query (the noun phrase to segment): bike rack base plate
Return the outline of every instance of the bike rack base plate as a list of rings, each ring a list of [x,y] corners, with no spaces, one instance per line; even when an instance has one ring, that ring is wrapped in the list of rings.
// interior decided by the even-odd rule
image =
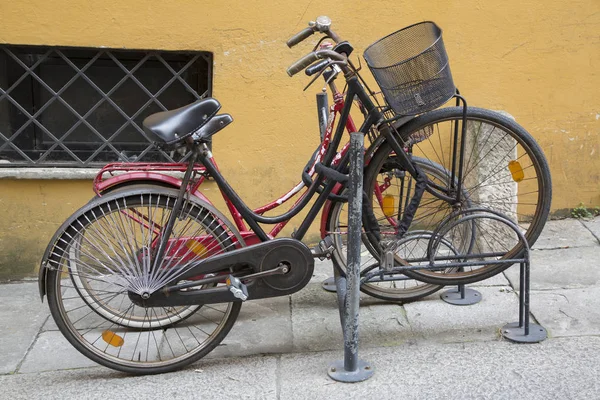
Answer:
[[[328,372],[328,376],[332,379],[336,381],[349,383],[360,382],[369,379],[374,373],[374,369],[371,365],[364,361],[359,359],[357,365],[357,371],[346,371],[344,368],[344,360],[340,360],[336,361],[329,367]]]
[[[504,338],[513,342],[520,343],[537,343],[542,341],[547,338],[547,333],[546,329],[541,326],[537,324],[531,323],[529,325],[529,334],[525,336],[524,327],[520,326],[518,322],[512,322],[514,323],[509,323],[503,326],[501,330],[501,333]]]
[[[464,297],[459,288],[455,288],[446,291],[441,294],[440,298],[447,303],[455,305],[470,305],[475,304],[481,301],[482,297],[481,293],[473,289],[468,288],[464,288]]]
[[[329,292],[336,292],[337,290],[335,281],[334,277],[329,277],[321,283],[322,289]]]

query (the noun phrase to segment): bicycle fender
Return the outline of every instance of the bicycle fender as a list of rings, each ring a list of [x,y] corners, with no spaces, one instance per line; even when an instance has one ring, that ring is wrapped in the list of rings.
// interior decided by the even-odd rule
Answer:
[[[130,185],[141,184],[153,184],[158,183],[167,187],[172,187],[178,189],[181,185],[181,180],[162,173],[144,172],[132,172],[112,177],[103,181],[97,186],[98,194],[105,197],[105,193],[109,193],[116,189],[120,189],[125,188]],[[206,202],[212,205],[212,202],[198,190],[193,194]]]

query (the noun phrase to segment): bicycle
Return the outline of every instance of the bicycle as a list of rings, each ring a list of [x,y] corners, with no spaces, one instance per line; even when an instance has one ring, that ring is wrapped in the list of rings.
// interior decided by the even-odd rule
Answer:
[[[348,87],[336,129],[325,148],[321,147],[302,173],[305,192],[286,213],[271,218],[262,215],[277,206],[273,203],[252,211],[221,175],[206,142],[233,120],[228,114],[217,115],[221,105],[211,97],[181,108],[152,115],[144,121],[144,130],[165,148],[188,148],[189,157],[181,183],[174,188],[157,185],[125,186],[96,198],[73,214],[51,239],[40,268],[40,294],[47,295],[51,313],[64,336],[84,355],[102,365],[125,372],[140,374],[161,373],[178,369],[205,356],[221,342],[235,322],[243,301],[293,294],[309,283],[314,266],[313,258],[331,252],[337,269],[344,270],[344,190],[349,154],[339,147],[356,96],[366,115],[358,131],[366,134],[377,128],[365,173],[365,205],[363,215],[365,256],[364,272],[377,271],[379,277],[364,283],[405,281],[406,277],[419,279],[435,290],[441,285],[482,280],[510,266],[506,264],[491,264],[469,269],[410,270],[399,274],[394,271],[397,265],[421,264],[424,252],[419,240],[431,237],[442,215],[452,218],[453,213],[486,203],[476,193],[488,180],[479,177],[469,182],[469,160],[479,164],[492,150],[474,155],[468,152],[465,133],[468,125],[493,126],[492,133],[474,135],[479,148],[487,150],[496,130],[505,132],[493,147],[509,147],[486,178],[509,177],[518,185],[533,171],[537,198],[529,225],[522,225],[530,242],[536,239],[549,212],[550,179],[544,155],[528,133],[515,122],[486,110],[462,107],[433,110],[457,94],[447,68],[443,65],[442,94],[409,96],[419,109],[406,109],[396,103],[400,97],[377,69],[388,69],[373,54],[374,44],[365,52],[368,64],[382,90],[385,104],[381,107],[349,58],[353,47],[332,31],[329,18],[323,17],[287,41],[290,48],[318,31],[335,43],[334,48],[314,50],[287,69],[290,76],[311,67],[321,74],[339,67]],[[475,224],[461,224],[455,235],[446,234],[436,250],[462,259],[476,250],[500,258],[520,253],[519,243],[487,239],[491,234]],[[383,39],[383,43],[417,29],[432,42],[404,62],[420,62],[418,73],[445,60],[441,32],[435,24],[427,22],[410,26]],[[300,241],[322,208],[327,206],[325,226],[333,246],[323,241],[324,252],[312,252]],[[213,178],[227,200],[235,225],[196,191],[207,175]],[[275,230],[306,207],[315,194],[316,199],[292,238],[273,239],[258,223],[273,224]],[[440,125],[449,126],[452,157],[432,160],[429,143],[442,142]],[[421,76],[420,85],[439,89],[435,77]],[[510,157],[519,146],[524,150],[516,159]],[[391,288],[398,292],[410,295],[408,288]],[[505,145],[506,136],[516,141]],[[482,251],[481,237],[488,243]],[[433,51],[439,59],[428,59]],[[532,163],[523,167],[525,158]],[[405,114],[420,116],[402,118]],[[491,207],[502,199],[491,201]]]
[[[180,163],[147,163],[132,162],[128,163],[109,163],[99,171],[94,180],[94,191],[99,197],[115,190],[122,190],[133,185],[157,185],[176,188],[181,188],[181,181],[165,173],[184,172],[188,164]],[[314,177],[314,166],[322,157],[328,149],[336,119],[340,115],[345,103],[344,96],[338,89],[335,83],[340,70],[333,68],[326,72],[326,62],[305,69],[308,77],[322,72],[325,83],[323,91],[317,94],[317,114],[319,118],[320,136],[321,142],[310,161],[312,167],[305,168],[310,176]],[[414,280],[403,278],[403,287],[390,287],[390,281],[374,280],[361,286],[363,292],[377,298],[390,301],[414,301],[440,290],[443,286],[427,284]],[[320,225],[321,239],[325,239],[334,233],[340,235],[346,233],[339,230],[345,227],[340,222],[339,208],[332,207],[335,201],[329,199],[323,208]],[[292,199],[307,185],[307,174],[304,179],[277,199],[252,211],[260,214],[278,208]],[[321,258],[331,258],[333,254],[344,254],[344,248],[339,240],[322,242],[316,251],[321,254]],[[189,190],[190,193],[210,203],[208,199],[198,190],[207,177],[205,167],[197,164],[194,170],[200,177]],[[248,230],[239,214],[234,211],[233,216],[235,226],[248,243],[258,243],[253,232]],[[439,176],[445,174],[444,168],[427,160],[417,159],[416,163],[423,164],[426,173]],[[372,145],[365,151],[367,163],[379,144],[376,140],[376,135],[371,131],[370,138]],[[269,233],[270,237],[276,237],[290,220],[275,225]],[[334,158],[333,165],[338,165],[340,160],[349,151],[346,143]],[[348,133],[357,131],[352,116],[348,115],[345,128]],[[235,210],[235,207],[224,193],[223,198],[229,210]],[[343,272],[345,260],[334,258],[333,261]],[[326,91],[328,86],[334,103],[329,108]],[[338,194],[343,190],[344,186],[339,183],[331,193]],[[323,43],[319,48],[326,49],[332,47]],[[375,188],[378,197],[382,197],[379,189]],[[333,232],[331,226],[337,226],[337,231]],[[335,210],[337,218],[331,215]],[[213,159],[213,163],[218,166],[217,162]]]

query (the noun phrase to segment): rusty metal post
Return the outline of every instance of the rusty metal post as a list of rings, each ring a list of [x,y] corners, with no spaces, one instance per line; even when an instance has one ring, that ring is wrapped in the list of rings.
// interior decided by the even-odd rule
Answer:
[[[365,380],[373,375],[374,369],[367,363],[358,359],[359,335],[358,319],[359,315],[360,263],[362,224],[362,203],[363,181],[364,153],[363,148],[364,136],[361,132],[350,133],[350,147],[349,196],[347,258],[346,278],[336,276],[336,281],[341,322],[344,335],[344,360],[334,362],[330,367],[328,374],[332,379],[343,382],[357,382]]]

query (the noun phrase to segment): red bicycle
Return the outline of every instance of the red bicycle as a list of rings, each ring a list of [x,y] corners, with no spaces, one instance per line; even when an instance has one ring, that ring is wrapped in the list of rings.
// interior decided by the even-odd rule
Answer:
[[[443,285],[473,282],[491,277],[508,267],[509,263],[419,270],[398,267],[424,264],[431,256],[428,243],[433,239],[438,243],[435,256],[442,260],[473,258],[473,254],[509,261],[523,250],[521,241],[505,230],[476,223],[456,224],[457,228],[438,239],[434,230],[442,220],[482,206],[507,214],[521,226],[530,244],[538,237],[548,214],[551,196],[549,171],[543,154],[529,134],[512,120],[492,111],[463,106],[433,110],[457,95],[450,76],[438,26],[430,22],[417,24],[382,39],[367,49],[364,55],[380,86],[385,103],[381,105],[349,58],[354,48],[331,31],[329,18],[322,17],[287,42],[290,48],[318,31],[335,44],[331,47],[319,45],[287,70],[290,76],[305,69],[309,75],[324,76],[334,100],[322,129],[322,141],[302,172],[302,181],[279,199],[251,211],[222,175],[206,142],[233,120],[229,114],[217,114],[221,105],[210,97],[181,108],[152,115],[144,121],[144,131],[165,149],[187,149],[190,158],[186,164],[126,163],[108,164],[97,176],[93,185],[98,196],[72,215],[55,233],[43,258],[39,282],[42,297],[47,294],[51,312],[61,332],[83,354],[104,366],[132,373],[158,373],[174,370],[205,356],[224,339],[238,316],[242,301],[288,295],[302,289],[311,279],[315,257],[331,256],[335,267],[345,271],[346,204],[345,187],[349,160],[348,145],[342,145],[343,130],[361,132],[372,140],[365,153],[363,217],[362,290],[376,297],[399,301],[414,300],[437,290]],[[197,190],[209,176],[217,183],[233,219],[233,223]],[[311,251],[300,241],[321,210],[321,244]],[[292,238],[274,238],[312,199],[316,198]],[[263,215],[294,198],[293,206],[279,217]],[[398,67],[408,82],[397,94],[397,85],[390,88],[388,75],[399,81]],[[365,117],[357,129],[349,113],[355,103]],[[408,53],[390,47],[405,43],[404,33],[412,40]],[[342,73],[348,89],[340,93],[333,82]],[[182,179],[171,177],[167,172],[185,172]],[[319,115],[327,109],[321,96]],[[420,93],[412,93],[417,77]],[[267,233],[260,224],[275,225]]]

